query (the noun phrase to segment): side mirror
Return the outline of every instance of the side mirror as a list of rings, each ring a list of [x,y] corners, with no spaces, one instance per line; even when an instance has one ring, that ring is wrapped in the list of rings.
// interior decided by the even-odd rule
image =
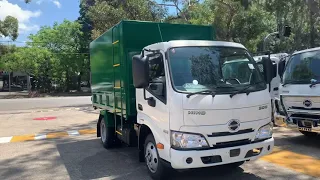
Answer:
[[[262,61],[263,69],[264,78],[267,84],[269,84],[272,80],[274,77],[274,67],[272,62],[270,58],[266,57],[262,57]]]
[[[160,82],[155,82],[157,83],[150,83],[149,87],[155,95],[159,96],[163,96],[163,94],[164,84]]]
[[[286,59],[281,60],[278,64],[278,73],[281,78],[282,76],[283,75],[286,63]]]
[[[135,88],[144,88],[148,87],[149,83],[149,58],[146,56],[142,57],[139,55],[135,55],[132,59],[132,66],[133,80],[133,84]]]

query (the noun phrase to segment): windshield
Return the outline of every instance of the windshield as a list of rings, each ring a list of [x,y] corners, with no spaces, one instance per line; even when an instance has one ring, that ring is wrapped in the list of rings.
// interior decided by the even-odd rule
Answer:
[[[319,81],[320,79],[320,51],[310,51],[312,52],[307,52],[295,55],[293,55],[290,59],[288,63],[284,74],[283,79],[284,84],[308,84],[312,82],[313,81]]]
[[[178,91],[187,92],[195,92],[205,90],[214,90],[223,93],[228,93],[239,90],[245,86],[254,85],[248,90],[255,91],[265,89],[266,87],[265,83],[261,83],[263,80],[261,75],[257,69],[256,64],[246,50],[238,48],[226,47],[181,47],[177,48],[171,48],[169,51],[169,62],[171,70],[172,79],[174,88]]]

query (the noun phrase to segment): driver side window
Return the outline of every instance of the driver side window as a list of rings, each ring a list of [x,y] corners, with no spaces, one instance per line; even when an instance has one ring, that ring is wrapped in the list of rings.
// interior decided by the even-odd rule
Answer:
[[[149,58],[149,84],[148,91],[156,97],[156,98],[165,103],[166,97],[166,79],[165,74],[164,63],[162,54],[157,53]]]

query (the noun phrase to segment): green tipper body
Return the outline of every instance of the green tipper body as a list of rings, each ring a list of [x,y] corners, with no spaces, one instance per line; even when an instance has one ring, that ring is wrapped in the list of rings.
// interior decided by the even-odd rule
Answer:
[[[143,47],[156,43],[174,40],[214,40],[214,29],[210,26],[205,26],[178,24],[173,24],[135,21],[122,21],[110,29],[95,40],[90,43],[90,55],[92,99],[93,106],[97,107],[112,113],[116,113],[120,116],[126,119],[136,116],[135,89],[133,85],[132,70],[132,56],[140,53]]]

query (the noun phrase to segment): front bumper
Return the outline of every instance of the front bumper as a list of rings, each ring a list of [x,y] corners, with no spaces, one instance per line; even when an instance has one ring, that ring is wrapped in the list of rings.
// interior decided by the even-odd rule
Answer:
[[[320,121],[319,117],[320,113],[319,111],[314,111],[300,110],[288,109],[287,112],[289,117],[284,116],[277,114],[275,114],[275,123],[276,125],[286,127],[290,129],[304,131],[320,133]]]
[[[276,107],[275,118],[275,123],[276,125],[286,127],[290,129],[303,131],[320,133],[320,111],[318,107],[316,106],[312,108],[307,108],[299,106],[302,105],[296,102],[302,102],[306,98],[304,97],[295,97],[293,96],[288,98],[294,98],[290,100],[286,100],[289,102],[288,108],[285,107],[282,101],[283,101],[283,97],[281,95],[281,100],[276,100],[275,103]],[[282,112],[280,112],[280,105],[282,108]]]
[[[288,118],[285,116],[279,115],[275,115],[275,124],[279,126],[286,127],[290,129],[304,131],[320,133],[320,120],[317,118],[311,118],[307,116],[311,113],[305,113],[305,116],[299,116],[301,117],[294,116],[294,113],[290,113]],[[303,114],[301,113],[299,112],[299,114]]]
[[[274,139],[273,138],[260,142],[246,145],[227,148],[215,149],[206,150],[202,150],[182,151],[171,149],[171,166],[175,169],[183,169],[196,168],[207,167],[232,163],[237,162],[250,160],[254,160],[264,155],[271,153],[274,146]],[[253,149],[258,149],[261,151],[253,151]],[[192,158],[192,162],[190,164],[190,158]],[[239,148],[240,152],[237,150]]]

